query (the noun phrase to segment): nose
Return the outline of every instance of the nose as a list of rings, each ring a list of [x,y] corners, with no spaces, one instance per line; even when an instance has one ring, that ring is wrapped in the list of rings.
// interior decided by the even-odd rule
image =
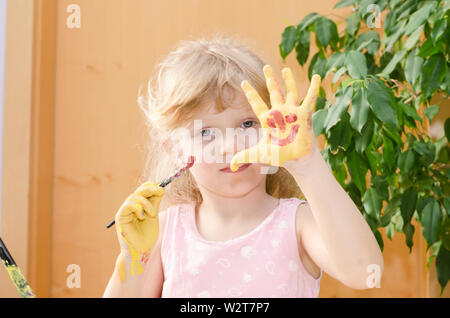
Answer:
[[[222,145],[221,154],[225,156],[230,155],[234,155],[237,151],[237,142],[236,133],[234,129],[232,133],[231,130],[228,130],[228,133],[224,134],[223,138],[222,139]]]

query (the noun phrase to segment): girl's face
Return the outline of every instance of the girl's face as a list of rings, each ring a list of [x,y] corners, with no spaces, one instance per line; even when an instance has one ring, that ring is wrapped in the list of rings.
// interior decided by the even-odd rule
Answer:
[[[189,169],[201,190],[205,189],[218,195],[229,197],[237,197],[245,195],[257,187],[263,181],[265,185],[266,176],[265,172],[270,166],[258,163],[254,163],[243,166],[235,172],[231,172],[229,165],[233,156],[238,152],[256,145],[262,136],[262,131],[260,123],[244,96],[238,96],[233,104],[220,114],[212,106],[200,114],[188,128],[189,132],[188,142],[183,141],[183,156],[186,160],[187,156],[195,155],[195,164]]]

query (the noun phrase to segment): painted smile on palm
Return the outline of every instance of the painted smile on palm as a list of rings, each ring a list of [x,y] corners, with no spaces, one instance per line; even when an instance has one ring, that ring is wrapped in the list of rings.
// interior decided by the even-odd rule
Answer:
[[[286,99],[284,97],[270,65],[265,65],[263,70],[270,95],[271,107],[270,109],[248,81],[243,81],[241,86],[255,114],[260,121],[263,129],[263,136],[257,145],[239,152],[231,159],[230,169],[235,172],[241,165],[247,163],[260,163],[277,166],[281,166],[285,162],[291,160],[297,160],[311,152],[311,147],[315,145],[312,124],[312,115],[315,110],[315,105],[320,86],[320,75],[314,74],[308,92],[301,105],[300,104],[295,81],[291,70],[287,67],[282,70],[286,91]]]
[[[293,124],[297,122],[297,116],[294,112],[284,116],[279,110],[272,110],[270,113],[271,117],[267,119],[267,125],[272,128],[279,128],[282,134],[287,130],[288,132],[286,137],[281,139],[274,135],[272,130],[269,135],[271,143],[280,146],[284,146],[290,143],[292,143],[297,135],[299,127],[299,124]],[[286,129],[287,124],[292,124],[291,129]]]

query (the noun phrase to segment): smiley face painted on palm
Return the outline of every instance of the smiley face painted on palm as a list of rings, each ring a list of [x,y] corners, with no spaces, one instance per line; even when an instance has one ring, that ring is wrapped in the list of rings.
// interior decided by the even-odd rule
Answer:
[[[283,69],[282,74],[285,83],[286,93],[286,99],[284,99],[281,89],[276,79],[271,65],[266,65],[263,69],[266,79],[266,83],[270,94],[271,108],[269,108],[248,81],[243,81],[241,86],[254,112],[259,119],[264,130],[264,134],[259,143],[253,147],[244,150],[236,154],[231,161],[230,168],[234,171],[242,164],[249,163],[259,163],[280,166],[285,162],[292,159],[298,159],[310,153],[311,147],[314,136],[312,128],[312,114],[315,109],[316,98],[318,94],[320,86],[320,75],[313,75],[310,88],[301,106],[300,104],[295,81],[291,70],[287,67]]]
[[[272,128],[279,128],[282,133],[288,132],[286,138],[279,138],[273,134],[273,131],[269,135],[271,143],[280,146],[284,146],[293,142],[298,133],[299,127],[297,115],[295,113],[291,113],[284,115],[278,110],[273,110],[268,113],[272,116],[266,119],[267,125]]]

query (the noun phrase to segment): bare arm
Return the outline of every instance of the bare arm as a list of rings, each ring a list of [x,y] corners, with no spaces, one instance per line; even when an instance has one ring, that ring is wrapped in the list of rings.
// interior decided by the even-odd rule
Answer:
[[[367,281],[373,269],[378,267],[380,278],[384,267],[382,254],[377,242],[369,226],[355,204],[335,178],[319,151],[314,151],[308,160],[301,163],[297,161],[286,162],[285,166],[298,183],[307,200],[308,204],[301,207],[304,218],[302,226],[301,237],[304,248],[318,266],[349,287],[356,289],[365,289],[369,287]]]

